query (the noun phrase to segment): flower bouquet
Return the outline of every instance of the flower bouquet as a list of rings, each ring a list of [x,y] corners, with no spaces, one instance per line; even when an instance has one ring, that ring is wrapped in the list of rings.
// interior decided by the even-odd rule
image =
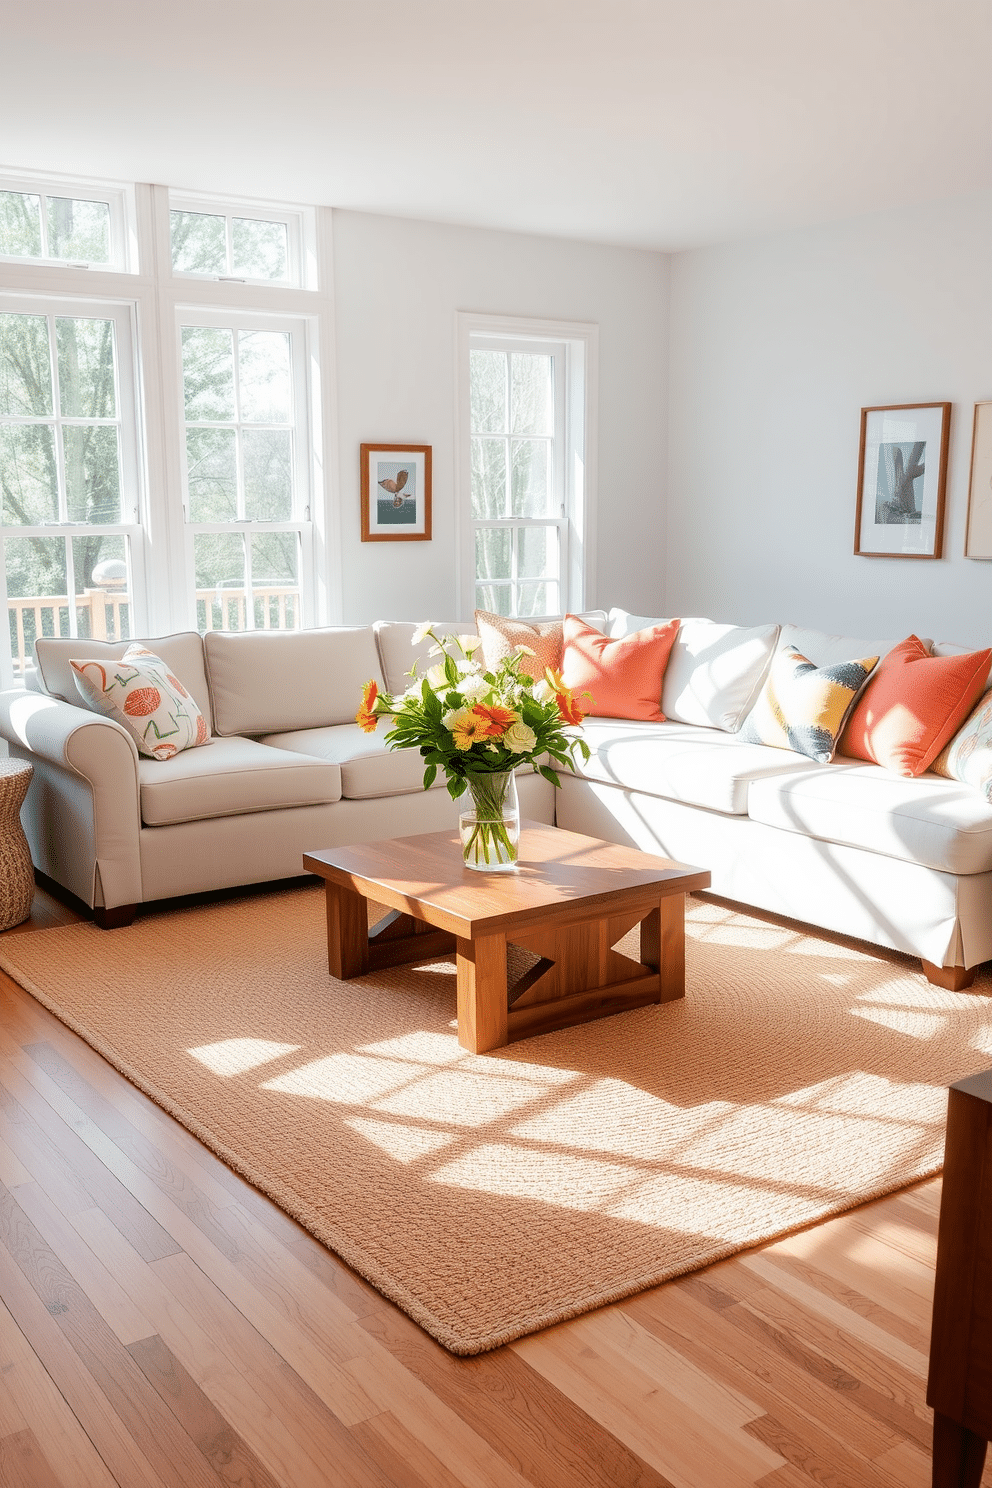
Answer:
[[[461,813],[460,830],[465,865],[487,871],[514,869],[518,857],[519,817],[513,771],[528,762],[556,786],[560,783],[555,764],[574,770],[573,752],[577,749],[588,759],[590,749],[576,732],[584,714],[559,674],[549,668],[536,680],[522,670],[523,657],[534,654],[522,646],[489,671],[475,656],[481,643],[476,635],[439,638],[428,621],[413,634],[414,647],[429,637],[435,642],[430,654],[438,660],[420,677],[416,661],[409,674],[412,683],[401,696],[380,693],[374,680],[366,684],[356,720],[365,732],[374,732],[381,716],[391,716],[392,727],[385,737],[390,748],[419,748],[425,764],[424,789],[432,786],[439,768],[444,770],[453,800],[469,792],[473,807]]]

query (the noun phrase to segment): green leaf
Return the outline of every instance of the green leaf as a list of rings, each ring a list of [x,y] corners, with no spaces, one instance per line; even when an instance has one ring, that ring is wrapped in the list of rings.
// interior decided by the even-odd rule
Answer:
[[[560,786],[560,781],[556,772],[552,768],[542,765],[538,767],[541,775],[552,783],[556,788]]]
[[[425,771],[423,779],[423,787],[425,791],[430,788],[436,778],[437,772],[437,766],[431,763]]]
[[[467,788],[467,780],[458,776],[450,776],[447,780],[447,788],[450,796],[455,799],[464,794]]]

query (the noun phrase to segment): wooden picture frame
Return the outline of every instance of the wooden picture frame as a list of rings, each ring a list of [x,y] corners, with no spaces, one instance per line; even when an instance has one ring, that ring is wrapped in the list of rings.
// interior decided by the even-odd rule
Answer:
[[[992,401],[975,403],[970,473],[967,524],[965,546],[965,556],[972,559],[992,560]]]
[[[432,447],[428,445],[378,443],[361,445],[361,538],[362,542],[407,541],[431,541],[432,535]]]
[[[951,403],[941,402],[862,408],[854,553],[858,555],[924,559],[941,558],[942,549]]]

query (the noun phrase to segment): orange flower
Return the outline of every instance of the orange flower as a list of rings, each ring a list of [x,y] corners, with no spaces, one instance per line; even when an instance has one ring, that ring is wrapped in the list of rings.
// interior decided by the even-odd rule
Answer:
[[[364,684],[362,703],[355,716],[355,720],[363,731],[368,733],[375,732],[377,727],[377,717],[374,710],[378,694],[378,685],[373,679]]]
[[[486,737],[496,738],[501,736],[516,719],[515,711],[497,705],[489,706],[476,703],[471,712],[486,723]]]
[[[562,685],[556,692],[556,699],[561,720],[566,723],[573,725],[581,725],[584,714],[578,703],[574,698],[571,690]]]

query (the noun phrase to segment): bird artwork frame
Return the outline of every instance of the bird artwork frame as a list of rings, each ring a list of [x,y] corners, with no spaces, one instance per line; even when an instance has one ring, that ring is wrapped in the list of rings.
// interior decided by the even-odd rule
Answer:
[[[383,443],[363,444],[361,448],[361,536],[362,542],[383,541],[430,541],[432,536],[432,447],[427,445]]]
[[[862,407],[854,551],[855,555],[932,559],[941,557],[942,549],[951,403],[943,402]]]

